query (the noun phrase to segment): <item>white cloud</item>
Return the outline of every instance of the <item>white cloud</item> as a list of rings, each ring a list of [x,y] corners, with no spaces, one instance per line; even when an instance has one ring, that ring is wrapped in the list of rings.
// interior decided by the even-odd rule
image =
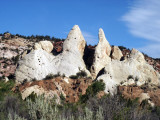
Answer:
[[[98,40],[98,38],[90,33],[88,32],[82,31],[82,33],[88,45],[90,44],[93,45],[97,44]]]
[[[160,54],[157,53],[158,49],[158,45],[160,48],[160,13],[159,15],[160,9],[160,0],[135,0],[135,3],[134,1],[133,6],[131,6],[129,12],[122,17],[123,21],[125,21],[126,22],[130,32],[132,34],[139,37],[152,41],[152,45],[145,46],[141,48],[144,52],[151,53],[152,53],[152,56],[156,57],[160,57]],[[150,49],[149,51],[146,49]]]

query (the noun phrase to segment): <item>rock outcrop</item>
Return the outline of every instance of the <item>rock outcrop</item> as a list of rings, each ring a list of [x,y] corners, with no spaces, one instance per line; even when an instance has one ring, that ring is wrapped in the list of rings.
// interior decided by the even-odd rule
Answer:
[[[68,102],[77,102],[79,100],[79,96],[82,95],[84,95],[86,92],[86,90],[88,87],[92,82],[92,80],[88,78],[72,79],[65,77],[58,77],[54,78],[45,80],[29,82],[24,83],[26,84],[20,85],[18,87],[19,91],[21,92],[22,98],[23,99],[27,98],[31,93],[36,93],[34,94],[40,95],[44,94],[46,96],[44,97],[51,98],[56,97],[57,103],[61,102],[60,101],[60,97],[61,93],[65,98],[65,101]]]
[[[103,79],[106,84],[106,88],[105,91],[106,93],[110,93],[112,94],[116,93],[116,86],[121,84],[122,83],[128,82],[129,79],[134,79],[134,80],[138,86],[139,86],[143,85],[146,81],[150,81],[152,84],[159,85],[160,81],[159,80],[160,76],[159,73],[154,70],[153,67],[146,62],[142,53],[141,53],[135,49],[132,49],[130,56],[127,60],[123,61],[113,60],[108,64],[106,66],[104,70],[104,74],[98,77],[98,80]]]
[[[153,86],[151,83],[151,86],[146,85],[149,83],[145,84],[141,86],[137,86],[134,84],[126,86],[119,86],[118,89],[118,94],[121,94],[125,99],[129,99],[133,100],[137,98],[139,98],[139,103],[142,103],[144,99],[145,100],[153,107],[156,105],[156,106],[160,106],[160,102],[159,104],[160,98],[160,90],[157,86]]]
[[[57,74],[57,71],[54,65],[53,63],[52,65],[52,62],[54,58],[54,56],[45,51],[41,49],[37,50],[35,50],[28,54],[20,61],[19,62],[19,66],[17,70],[16,71],[16,81],[19,82],[23,82],[24,80],[27,81],[32,81],[34,79],[38,80],[42,80],[44,78],[48,75],[52,73],[55,74]]]
[[[120,60],[121,59],[123,55],[121,51],[118,46],[113,46],[111,58],[116,60]]]
[[[49,41],[40,41],[39,43],[35,43],[35,47],[34,45],[35,50],[40,49],[42,49],[49,53],[53,50],[53,44]]]
[[[30,81],[33,79],[40,80],[44,79],[47,75],[52,74],[57,74],[64,75],[68,77],[72,75],[76,75],[78,72],[82,71],[86,72],[89,77],[90,75],[90,73],[86,68],[85,64],[83,60],[83,56],[85,45],[86,43],[78,26],[76,24],[72,29],[68,35],[67,39],[64,41],[63,46],[63,52],[60,54],[56,56],[52,55],[52,54],[45,51],[41,49],[36,50],[32,52],[27,55],[19,62],[19,66],[16,72],[16,79],[18,83],[21,82],[23,82],[25,80]]]
[[[102,29],[99,29],[99,42],[95,49],[94,58],[93,65],[91,67],[91,73],[93,78],[95,79],[100,71],[101,70],[108,64],[111,62],[111,58],[109,57],[111,52],[111,48],[109,42],[108,42]]]
[[[62,75],[64,74],[68,77],[72,75],[76,75],[79,71],[85,71],[90,77],[90,73],[86,68],[86,66],[83,59],[84,51],[86,43],[84,38],[81,32],[79,27],[76,24],[72,29],[68,35],[67,39],[64,41],[63,46],[63,52],[60,54],[56,56],[56,58],[53,63],[57,66],[58,72]]]
[[[57,98],[57,103],[59,103],[61,94],[66,98],[66,102],[77,102],[80,94],[85,94],[87,87],[91,84],[93,80],[103,80],[106,85],[105,91],[102,91],[97,95],[100,99],[105,93],[116,94],[118,90],[123,96],[127,98],[134,98],[139,97],[141,102],[146,99],[152,106],[156,105],[160,105],[156,100],[160,101],[160,92],[158,86],[160,83],[160,74],[155,70],[159,70],[159,64],[155,64],[155,61],[145,56],[141,53],[135,49],[130,50],[126,49],[122,46],[119,47],[115,46],[111,47],[105,36],[105,35],[102,29],[99,29],[99,42],[97,46],[87,46],[84,38],[79,28],[76,24],[72,29],[68,35],[66,40],[52,43],[49,41],[39,41],[36,37],[33,41],[38,43],[27,43],[30,41],[23,39],[19,39],[19,37],[14,38],[14,41],[6,38],[7,42],[3,43],[0,43],[0,52],[0,57],[5,59],[0,59],[1,66],[0,67],[1,71],[0,76],[4,76],[4,78],[14,73],[16,68],[16,80],[23,99],[27,98],[31,93],[35,93],[38,95],[44,94],[48,98],[53,98],[55,95]],[[82,78],[74,79],[70,79],[75,77],[80,72],[84,73],[88,76]],[[13,57],[15,61],[17,61],[16,56],[23,58],[19,61],[19,65],[17,65],[17,62],[13,62]],[[145,85],[149,83],[151,85],[146,89]],[[156,85],[156,90],[151,88]],[[52,79],[48,79],[49,76],[53,77]],[[33,44],[35,49],[28,49],[33,47]],[[154,69],[151,65],[155,65]],[[91,75],[92,79],[88,78]],[[7,63],[10,67],[6,66]]]
[[[32,49],[32,44],[33,44],[32,42],[28,42],[26,39],[20,38],[16,38],[16,39],[14,38],[10,39],[10,37],[7,37],[4,41],[4,38],[1,42],[0,40],[0,77],[5,77],[14,76],[17,65],[17,63],[19,59],[20,58],[26,55],[23,53],[26,53]]]

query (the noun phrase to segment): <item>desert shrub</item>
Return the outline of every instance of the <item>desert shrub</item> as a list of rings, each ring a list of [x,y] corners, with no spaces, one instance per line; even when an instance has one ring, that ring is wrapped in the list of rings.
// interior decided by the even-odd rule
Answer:
[[[15,64],[18,63],[19,59],[20,59],[20,55],[16,55],[18,56],[12,57],[12,61],[13,60]]]
[[[35,97],[34,101],[29,98],[27,98],[24,105],[18,102],[18,105],[16,101],[20,101],[16,99],[8,100],[11,102],[5,102],[8,104],[7,109],[11,110],[4,115],[8,115],[8,118],[11,118],[11,120],[26,120],[24,119],[31,120],[38,120],[36,119],[44,120],[48,120],[52,119],[57,120],[113,120],[121,120],[125,119],[134,120],[139,120],[143,119],[147,120],[154,119],[158,119],[158,116],[153,113],[145,107],[141,110],[140,108],[136,98],[136,100],[125,100],[121,95],[117,95],[113,96],[107,95],[103,97],[100,99],[96,98],[95,96],[91,97],[87,100],[85,106],[84,104],[74,103],[70,104],[64,103],[60,105],[56,104],[54,99],[45,99],[43,95],[41,96]],[[156,109],[157,114],[160,112],[159,108]],[[26,108],[22,109],[21,108],[22,106],[27,106]]]
[[[47,75],[44,79],[44,80],[53,79],[55,76],[52,74]]]
[[[16,119],[18,115],[19,117],[20,115],[19,119],[21,117],[28,118],[28,114],[29,115],[25,104],[24,101],[23,101],[18,97],[20,96],[13,95],[9,95],[11,96],[6,96],[3,101],[0,102],[0,108],[1,106],[0,113],[0,119],[2,120],[8,118],[6,117],[13,118],[11,119],[18,120]],[[8,117],[8,112],[10,114]]]
[[[38,80],[35,78],[34,78],[30,81],[34,81],[33,82]]]
[[[128,49],[126,47],[122,46],[118,46],[121,51],[123,51],[124,49]]]
[[[0,82],[0,101],[3,100],[4,96],[8,95],[12,93],[11,90],[14,86],[15,82],[15,80],[10,80],[7,82],[6,82],[2,80]]]
[[[80,72],[76,73],[76,75],[73,75],[69,76],[69,78],[74,79],[82,78],[87,77],[87,73],[85,71],[81,70]]]
[[[103,115],[101,116],[105,119],[103,120],[126,120],[124,119],[133,120],[139,120],[143,119],[148,120],[153,119],[154,115],[146,108],[142,109],[139,108],[139,102],[138,104],[137,99],[132,101],[133,100],[128,100],[124,99],[121,95],[118,95],[112,96],[109,95],[105,96],[100,99],[99,99],[95,97],[91,97],[87,100],[86,105],[93,113],[93,117],[95,120],[96,116],[98,110],[99,111],[100,108],[101,114],[99,116]]]
[[[88,74],[84,71],[81,71],[76,74],[76,75],[81,78],[84,77],[88,76],[86,75]]]
[[[72,75],[70,76],[69,77],[69,78],[74,79],[78,79],[78,76],[76,75]]]
[[[139,79],[136,75],[135,80],[136,83]]]
[[[51,74],[47,75],[44,79],[45,80],[47,80],[55,78],[61,75],[59,74],[61,73],[56,73],[58,74],[53,74],[55,75]]]
[[[82,102],[82,103],[87,101],[89,98],[90,97],[91,97],[95,96],[98,92],[103,91],[104,91],[105,87],[105,82],[104,84],[103,80],[98,80],[100,81],[95,81],[92,85],[88,86],[87,91],[86,89],[86,94],[81,96],[80,97],[80,102]]]
[[[133,75],[129,75],[127,79],[129,80],[130,79],[134,79]]]
[[[2,67],[7,68],[7,64],[6,64]]]
[[[26,79],[25,78],[21,84],[23,85],[29,80]]]

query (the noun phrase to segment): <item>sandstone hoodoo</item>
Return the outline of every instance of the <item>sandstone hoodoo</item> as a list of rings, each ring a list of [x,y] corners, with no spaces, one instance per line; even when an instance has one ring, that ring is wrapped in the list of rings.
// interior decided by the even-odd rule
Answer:
[[[94,59],[93,64],[91,67],[91,73],[93,78],[95,79],[97,75],[100,71],[101,70],[108,64],[111,62],[111,58],[109,57],[111,52],[111,48],[109,42],[108,42],[102,29],[99,29],[99,42],[95,49]]]
[[[129,58],[123,61],[113,60],[109,64],[105,66],[104,72],[105,73],[98,77],[99,80],[103,79],[106,84],[106,87],[105,92],[108,93],[114,94],[116,93],[116,89],[118,85],[126,83],[130,83],[132,84],[134,83],[130,80],[135,81],[133,82],[137,84],[136,85],[140,86],[144,84],[148,81],[153,84],[158,86],[160,83],[159,78],[160,80],[160,76],[159,73],[155,71],[153,67],[146,62],[142,53],[141,53],[137,50],[136,49],[132,49],[131,53]]]
[[[1,64],[2,63],[0,67],[3,72],[0,75],[6,77],[15,72],[16,79],[16,83],[21,94],[23,99],[27,98],[32,92],[38,95],[44,94],[46,98],[52,98],[57,95],[57,103],[60,103],[60,95],[62,94],[67,102],[78,102],[80,94],[84,95],[89,85],[96,82],[103,81],[105,83],[105,87],[104,91],[99,91],[104,94],[116,95],[118,91],[118,93],[122,94],[125,98],[134,99],[137,97],[140,98],[140,102],[147,99],[151,106],[160,105],[156,101],[160,100],[159,92],[160,78],[159,72],[154,69],[153,64],[148,64],[148,60],[142,53],[135,49],[130,50],[128,49],[124,49],[124,47],[112,46],[108,42],[102,29],[99,29],[99,41],[98,45],[92,46],[87,46],[84,38],[78,25],[75,25],[71,30],[68,35],[65,41],[61,41],[55,42],[44,40],[38,41],[37,39],[29,43],[24,39],[15,38],[15,41],[11,41],[10,38],[6,38],[8,42],[0,43],[1,52],[0,56],[6,59],[0,60]],[[19,55],[20,52],[20,55],[18,59],[17,58],[18,64],[11,59]],[[147,84],[147,89],[143,89]],[[153,92],[156,87],[156,93]],[[5,61],[8,65],[7,67]],[[8,70],[11,72],[6,72]],[[5,47],[6,49],[2,49]],[[11,68],[14,70],[10,70]]]
[[[86,69],[86,66],[83,59],[84,51],[86,43],[84,38],[78,25],[75,25],[72,29],[68,35],[66,40],[64,41],[63,46],[63,52],[61,54],[57,55],[55,59],[52,63],[54,63],[56,67],[57,66],[58,71],[62,76],[63,74],[68,77],[72,75],[76,75],[78,72],[82,71],[86,72],[87,76],[90,76],[90,72]]]
[[[84,50],[86,43],[82,34],[79,27],[76,24],[72,29],[68,35],[67,39],[64,41],[63,46],[63,52],[55,57],[53,54],[49,53],[53,48],[53,46],[49,44],[51,43],[45,41],[41,41],[40,43],[34,45],[37,50],[35,50],[33,51],[27,55],[19,62],[19,66],[17,69],[16,73],[16,77],[17,83],[25,81],[30,81],[34,79],[39,80],[40,80],[44,79],[47,75],[51,74],[55,75],[56,74],[64,75],[68,77],[72,75],[76,75],[78,72],[82,71],[86,72],[87,76],[90,76],[90,73],[86,68],[85,64],[83,60],[83,56]],[[45,43],[47,47],[44,47],[45,45]],[[42,46],[43,43],[43,47]]]

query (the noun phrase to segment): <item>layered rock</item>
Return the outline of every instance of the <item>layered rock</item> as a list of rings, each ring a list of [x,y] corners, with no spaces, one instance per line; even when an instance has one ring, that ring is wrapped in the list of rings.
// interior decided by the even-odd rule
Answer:
[[[16,72],[16,78],[17,82],[22,82],[25,80],[30,81],[33,79],[40,80],[44,79],[47,75],[52,74],[57,74],[64,75],[68,77],[72,75],[76,75],[78,72],[82,71],[86,72],[89,77],[90,73],[86,68],[85,64],[83,60],[83,56],[85,45],[86,43],[78,26],[76,24],[72,29],[68,35],[67,39],[64,41],[63,48],[63,52],[60,54],[56,56],[52,55],[52,54],[45,51],[41,49],[36,50],[32,52],[27,55],[19,62],[19,66]]]
[[[18,88],[21,93],[23,99],[27,98],[31,93],[36,93],[34,94],[40,95],[44,94],[46,98],[52,98],[56,97],[57,103],[61,102],[60,101],[60,95],[62,94],[65,98],[66,102],[77,102],[79,100],[79,96],[85,94],[88,87],[92,82],[92,80],[87,78],[73,79],[72,79],[65,77],[58,77],[54,78],[45,80],[29,82],[24,83],[23,85],[19,85]]]
[[[121,94],[125,99],[129,99],[133,100],[137,98],[139,98],[139,102],[141,103],[144,101],[142,100],[146,100],[153,108],[156,104],[156,106],[160,106],[160,102],[159,104],[160,98],[160,89],[158,87],[151,84],[151,86],[145,85],[147,84],[140,86],[141,87],[135,85],[134,83],[133,85],[123,86],[119,86],[118,89],[118,94]]]
[[[119,60],[121,59],[123,55],[121,51],[118,46],[113,46],[111,58],[112,56],[112,59]]]
[[[0,41],[1,42],[0,45],[0,77],[5,77],[14,76],[17,65],[17,63],[19,59],[20,58],[26,55],[24,54],[26,53],[32,49],[32,42],[28,42],[28,41],[22,38],[18,38],[16,39],[7,39]]]
[[[110,93],[112,94],[116,93],[116,86],[119,85],[120,85],[120,83],[128,82],[129,79],[134,79],[134,80],[138,86],[142,85],[143,84],[147,81],[151,81],[152,84],[159,85],[159,81],[160,75],[154,70],[152,66],[147,63],[144,58],[143,54],[136,50],[137,49],[132,49],[130,56],[127,60],[123,61],[113,60],[107,65],[106,66],[104,70],[104,74],[98,77],[98,80],[103,79],[106,84],[106,88],[105,91],[106,93]],[[131,76],[133,77],[130,77]]]
[[[97,75],[99,72],[101,70],[108,64],[111,62],[111,58],[109,57],[111,52],[111,48],[109,42],[108,42],[102,29],[99,29],[99,42],[95,49],[94,58],[93,65],[91,67],[91,73],[93,78],[95,79],[97,76]]]
[[[35,47],[34,45],[35,50],[40,49],[42,49],[49,53],[53,50],[53,44],[49,41],[40,41],[39,43],[35,43]]]

